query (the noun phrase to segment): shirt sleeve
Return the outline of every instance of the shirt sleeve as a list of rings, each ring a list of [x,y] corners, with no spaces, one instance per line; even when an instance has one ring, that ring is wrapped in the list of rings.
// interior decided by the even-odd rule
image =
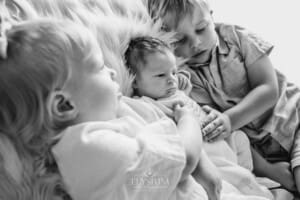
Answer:
[[[113,130],[95,130],[95,127],[88,129],[83,129],[79,132],[70,132],[53,148],[53,152],[57,161],[59,168],[68,190],[74,199],[93,199],[90,197],[101,199],[112,199],[111,195],[122,195],[117,193],[123,191],[130,197],[132,195],[136,197],[143,194],[144,188],[132,189],[135,183],[132,178],[139,176],[143,176],[153,173],[157,176],[166,176],[170,182],[174,184],[170,189],[174,189],[179,179],[185,163],[185,157],[183,147],[177,134],[169,134],[166,132],[174,130],[175,125],[170,125],[170,120],[162,120],[159,122],[153,123],[143,128],[137,137],[129,137]],[[137,198],[128,198],[132,200]]]
[[[291,165],[292,169],[293,169],[298,166],[300,166],[300,130],[298,130],[295,134],[294,142],[291,153]]]
[[[273,45],[266,41],[256,34],[246,29],[239,26],[235,26],[235,30],[240,42],[240,50],[246,66],[250,66],[264,55],[269,55],[273,49]]]

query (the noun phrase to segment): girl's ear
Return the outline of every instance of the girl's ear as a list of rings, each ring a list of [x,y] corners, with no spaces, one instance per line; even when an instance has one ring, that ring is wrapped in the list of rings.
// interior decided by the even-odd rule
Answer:
[[[78,115],[78,110],[70,95],[65,92],[61,91],[56,91],[51,94],[49,105],[50,103],[50,111],[53,117],[56,121],[64,122],[74,120]]]

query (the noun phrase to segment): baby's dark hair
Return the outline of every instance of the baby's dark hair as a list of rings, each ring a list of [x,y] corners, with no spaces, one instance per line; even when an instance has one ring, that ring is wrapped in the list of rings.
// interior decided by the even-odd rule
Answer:
[[[156,52],[164,53],[168,50],[171,51],[171,47],[165,42],[157,38],[152,37],[148,36],[140,36],[142,37],[137,37],[130,40],[128,47],[124,55],[125,63],[130,73],[134,75],[138,72],[139,68],[140,67],[146,64],[147,60],[147,56],[153,53],[158,53]]]

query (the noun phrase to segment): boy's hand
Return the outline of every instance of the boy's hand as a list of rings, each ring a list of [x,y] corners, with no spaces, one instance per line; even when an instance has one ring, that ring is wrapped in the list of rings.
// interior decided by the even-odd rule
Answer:
[[[203,106],[203,109],[207,114],[203,122],[202,130],[203,132],[203,137],[205,141],[212,142],[214,141],[223,139],[227,137],[231,134],[231,123],[229,118],[227,115],[220,112],[208,106]]]
[[[179,73],[177,74],[178,80],[178,86],[179,90],[181,90],[185,92],[185,94],[189,95],[190,91],[191,93],[192,85],[188,77],[187,77],[183,74]]]

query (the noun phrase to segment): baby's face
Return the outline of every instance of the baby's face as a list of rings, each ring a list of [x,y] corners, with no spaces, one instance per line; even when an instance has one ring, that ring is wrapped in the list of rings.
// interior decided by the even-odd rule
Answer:
[[[166,53],[159,52],[148,55],[146,61],[147,61],[146,65],[140,67],[140,69],[136,76],[134,86],[140,96],[146,96],[150,97],[154,99],[158,99],[168,97],[174,94],[178,87],[177,70],[176,63],[176,59],[174,55],[171,51],[166,51]]]
[[[82,59],[82,62],[73,63],[72,76],[67,86],[75,105],[79,112],[79,117],[81,122],[88,121],[103,121],[112,119],[116,117],[120,97],[121,97],[119,90],[119,84],[115,80],[116,72],[106,66],[105,67],[100,48],[98,50],[90,54],[89,59]]]
[[[179,22],[175,22],[172,14],[167,14],[163,19],[163,21],[168,28],[175,31],[176,33],[177,42],[175,42],[175,54],[180,57],[186,58],[190,58],[190,62],[204,63],[208,61],[210,57],[211,53],[217,42],[217,36],[215,30],[215,28],[210,11],[202,7],[197,4],[196,3],[193,12],[186,15]]]

